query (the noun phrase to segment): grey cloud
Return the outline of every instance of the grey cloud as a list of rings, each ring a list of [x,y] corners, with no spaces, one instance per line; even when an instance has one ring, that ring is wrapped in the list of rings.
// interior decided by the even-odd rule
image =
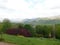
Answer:
[[[0,6],[0,9],[8,9],[6,7],[2,6]]]
[[[54,8],[49,8],[52,9],[60,9],[60,7],[52,7]]]
[[[8,2],[8,0],[3,0],[3,2]]]
[[[0,0],[0,2],[8,2],[8,0]]]
[[[5,7],[5,5],[3,5],[9,1],[7,0],[0,0],[0,9],[5,12],[8,13],[10,12],[11,13],[15,11],[16,10],[12,9]]]
[[[0,10],[1,9],[6,12],[9,13],[11,13],[17,10],[12,9],[2,6],[0,6]]]

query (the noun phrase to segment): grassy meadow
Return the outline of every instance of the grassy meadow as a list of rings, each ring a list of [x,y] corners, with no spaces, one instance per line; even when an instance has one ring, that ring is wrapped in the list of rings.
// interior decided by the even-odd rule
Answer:
[[[33,38],[20,36],[15,36],[4,34],[3,35],[4,42],[15,43],[13,44],[20,45],[60,45],[60,40],[56,39],[44,38]]]

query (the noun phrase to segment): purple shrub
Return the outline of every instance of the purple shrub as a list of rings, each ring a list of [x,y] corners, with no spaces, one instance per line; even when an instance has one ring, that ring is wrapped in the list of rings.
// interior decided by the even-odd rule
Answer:
[[[14,29],[9,29],[5,32],[8,34],[13,35],[17,35],[18,33],[18,29],[12,28]]]
[[[18,35],[16,34],[22,35],[26,37],[31,37],[31,33],[27,30],[22,28],[23,29],[19,29],[13,28],[12,29],[8,29],[6,32],[7,34],[14,35]]]
[[[19,35],[22,35],[26,37],[31,37],[31,34],[28,30],[24,29],[19,29]]]

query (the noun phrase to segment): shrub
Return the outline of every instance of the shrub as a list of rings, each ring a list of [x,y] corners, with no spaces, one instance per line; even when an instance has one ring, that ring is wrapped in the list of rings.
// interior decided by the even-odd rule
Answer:
[[[9,29],[5,32],[8,34],[13,35],[22,35],[26,37],[31,37],[31,35],[29,31],[25,29],[21,28],[23,29],[18,29],[12,28],[14,29]]]
[[[31,37],[31,34],[28,30],[24,29],[19,29],[19,35],[22,35],[26,37]]]
[[[5,32],[8,34],[13,35],[17,35],[18,33],[18,29],[12,28],[14,29],[9,29]]]

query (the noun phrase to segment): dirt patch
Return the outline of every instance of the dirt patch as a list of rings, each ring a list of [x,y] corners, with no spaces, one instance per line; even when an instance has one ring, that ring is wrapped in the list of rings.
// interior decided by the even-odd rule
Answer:
[[[15,45],[17,44],[13,44],[4,42],[0,42],[0,45]]]

